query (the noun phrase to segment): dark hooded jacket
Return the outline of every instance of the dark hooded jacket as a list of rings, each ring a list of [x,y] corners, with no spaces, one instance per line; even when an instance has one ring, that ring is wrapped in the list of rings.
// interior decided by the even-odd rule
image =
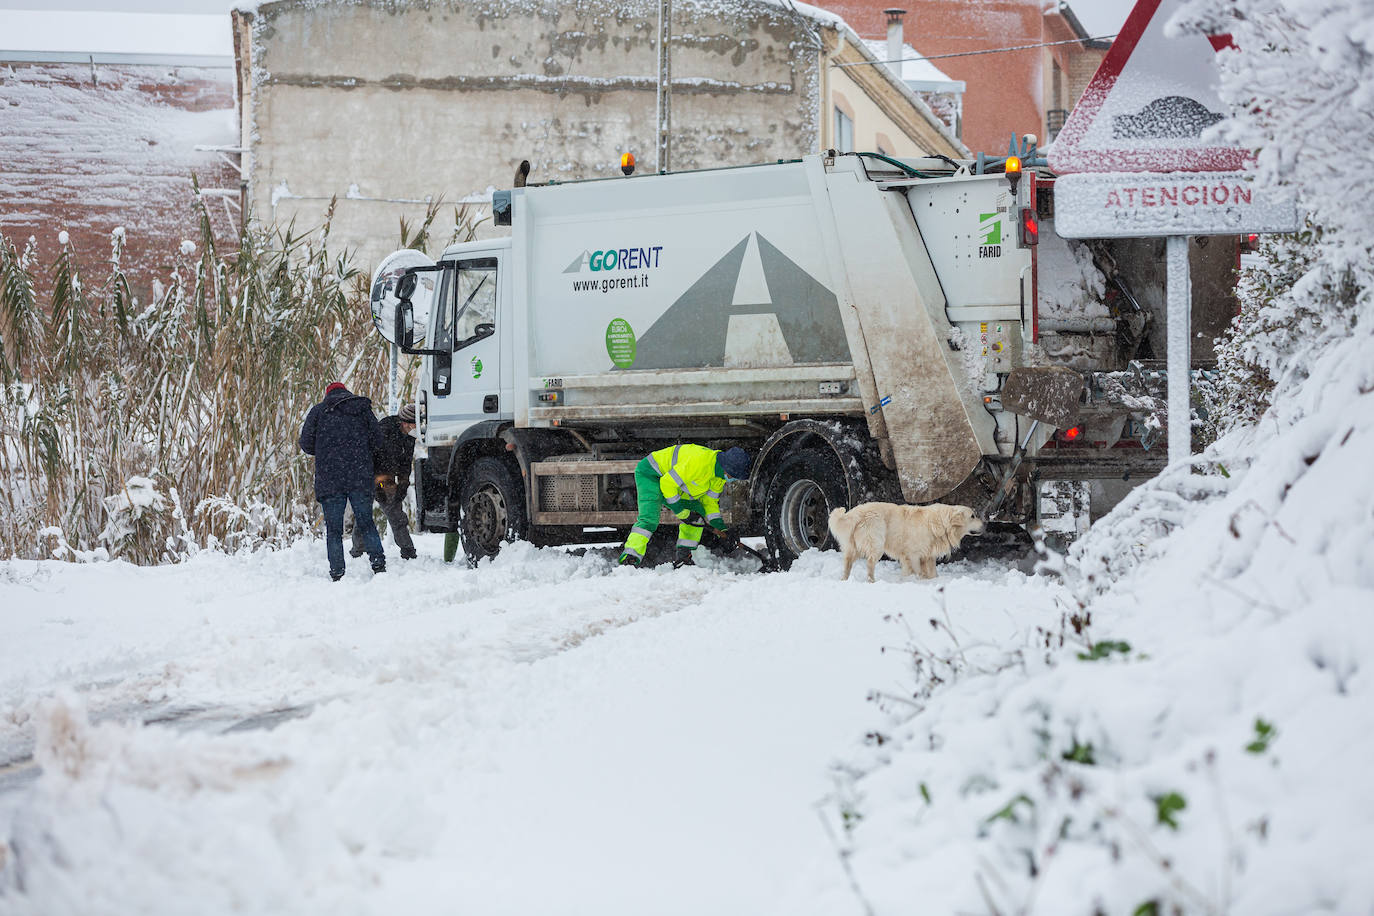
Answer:
[[[403,431],[399,417],[394,415],[382,418],[379,422],[381,434],[381,446],[374,456],[374,469],[376,474],[390,474],[408,478],[412,469],[416,439]]]
[[[315,493],[317,500],[359,491],[371,494],[374,487],[373,453],[381,447],[381,433],[369,399],[340,388],[327,394],[323,401],[311,408],[302,427],[299,443],[302,451],[315,457]]]

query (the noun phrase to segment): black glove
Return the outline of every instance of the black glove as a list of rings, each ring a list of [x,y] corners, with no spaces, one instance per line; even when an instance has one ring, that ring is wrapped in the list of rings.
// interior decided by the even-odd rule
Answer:
[[[693,552],[690,548],[680,546],[676,548],[672,568],[677,569],[685,565],[694,565]]]
[[[721,550],[727,553],[732,553],[740,547],[740,538],[734,531],[727,529],[722,531],[717,531],[716,536]]]

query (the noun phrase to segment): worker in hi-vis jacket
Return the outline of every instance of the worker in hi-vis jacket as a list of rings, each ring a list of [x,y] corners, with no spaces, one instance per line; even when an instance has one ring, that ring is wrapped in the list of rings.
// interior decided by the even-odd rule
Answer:
[[[728,532],[720,510],[719,501],[727,481],[747,479],[751,462],[750,455],[740,447],[719,451],[695,444],[682,444],[656,450],[640,461],[635,472],[638,508],[638,515],[619,560],[620,564],[638,566],[643,560],[650,537],[659,524],[661,507],[666,505],[680,520],[673,566],[678,567],[692,562],[693,551],[701,544],[703,522],[719,532],[727,550],[738,546],[738,536]]]

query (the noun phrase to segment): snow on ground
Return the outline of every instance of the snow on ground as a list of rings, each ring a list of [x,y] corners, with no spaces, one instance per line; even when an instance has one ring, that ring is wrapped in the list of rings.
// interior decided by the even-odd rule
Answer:
[[[790,573],[762,576],[725,567],[642,571],[613,568],[607,559],[516,545],[476,571],[440,562],[437,537],[424,536],[421,559],[373,579],[359,559],[339,585],[327,582],[322,543],[250,558],[203,554],[183,565],[155,568],[13,562],[0,571],[0,867],[0,910],[9,913],[183,912],[188,899],[202,912],[754,913],[859,912],[823,814],[839,762],[888,720],[869,692],[909,693],[908,665],[893,648],[951,598],[965,609],[950,623],[962,641],[1015,642],[1056,614],[1055,587],[996,562],[943,564],[937,582],[900,581],[895,564],[882,564],[879,583],[839,582],[840,557],[832,553],[804,558]]]

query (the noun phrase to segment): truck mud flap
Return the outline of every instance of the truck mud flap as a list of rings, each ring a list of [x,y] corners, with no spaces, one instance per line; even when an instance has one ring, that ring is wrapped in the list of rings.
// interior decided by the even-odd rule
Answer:
[[[1060,429],[1071,427],[1077,418],[1084,388],[1084,378],[1079,372],[1063,367],[1030,367],[1014,369],[1009,375],[1001,391],[1001,402],[1004,409]]]

